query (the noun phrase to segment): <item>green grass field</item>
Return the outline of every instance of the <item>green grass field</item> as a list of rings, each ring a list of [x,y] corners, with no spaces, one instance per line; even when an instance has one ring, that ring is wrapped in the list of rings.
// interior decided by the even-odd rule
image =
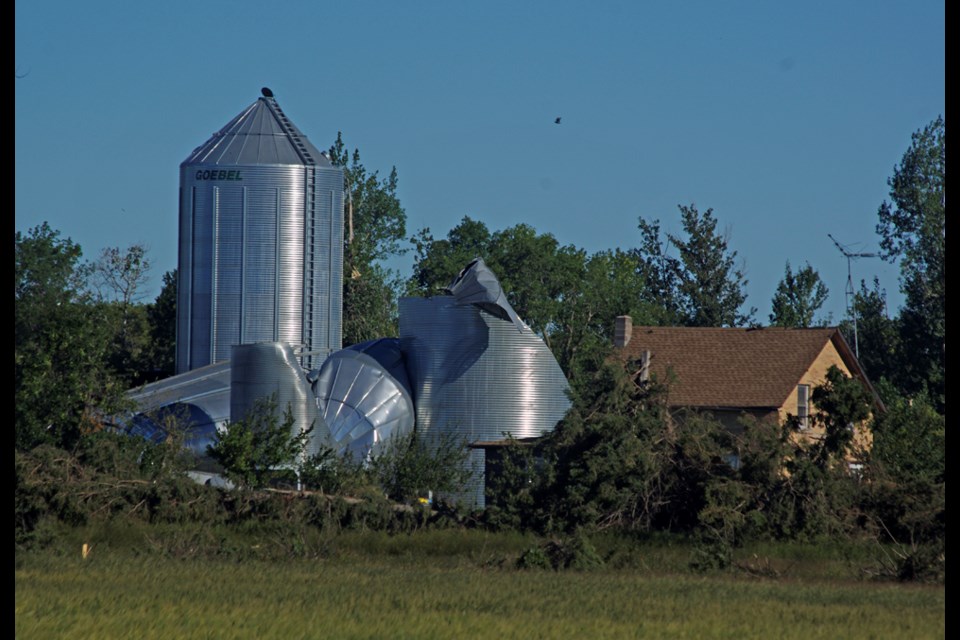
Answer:
[[[514,566],[521,550],[537,541],[527,536],[456,531],[439,531],[396,536],[372,533],[341,534],[320,544],[299,547],[299,557],[236,552],[221,555],[176,553],[147,546],[138,551],[133,533],[119,546],[100,540],[85,560],[74,542],[43,552],[19,552],[16,557],[15,633],[22,640],[50,638],[345,638],[739,638],[920,639],[945,637],[945,585],[917,585],[870,581],[857,577],[855,567],[862,559],[845,552],[828,553],[813,547],[785,546],[739,550],[742,567],[764,568],[763,573],[734,570],[697,575],[685,568],[691,547],[656,541],[630,543],[600,539],[595,546],[608,560],[606,568],[588,571],[521,570]]]

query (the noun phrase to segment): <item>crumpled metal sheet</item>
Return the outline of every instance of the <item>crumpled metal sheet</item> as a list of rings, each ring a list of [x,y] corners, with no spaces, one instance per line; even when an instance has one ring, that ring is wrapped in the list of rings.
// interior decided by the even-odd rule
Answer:
[[[129,390],[126,396],[136,404],[136,410],[130,415],[115,418],[116,427],[122,432],[143,437],[154,442],[166,442],[171,428],[182,429],[185,447],[203,461],[208,460],[206,446],[215,443],[217,434],[230,418],[230,362],[226,361],[210,365]]]
[[[291,344],[281,342],[263,342],[254,344],[234,345],[232,350],[231,369],[231,421],[241,421],[258,400],[272,397],[276,400],[276,418],[283,420],[285,412],[289,409],[294,419],[289,435],[295,436],[313,427],[307,447],[306,455],[316,454],[329,437],[329,429],[320,417],[305,370],[301,367]]]
[[[123,430],[127,435],[140,436],[157,444],[165,442],[171,437],[181,438],[183,447],[199,459],[208,457],[207,447],[215,444],[218,431],[218,423],[211,415],[195,404],[175,402],[144,413],[138,413],[131,417]],[[170,434],[178,429],[180,433]]]
[[[347,350],[362,352],[373,358],[392,376],[397,380],[408,393],[412,394],[406,367],[406,361],[400,347],[400,340],[396,338],[383,338],[356,344],[346,347]]]
[[[382,452],[391,439],[406,436],[413,430],[415,417],[414,406],[398,341],[389,342],[373,341],[381,344],[366,343],[331,354],[318,371],[312,386],[320,409],[320,417],[329,429],[330,444],[338,453],[351,455],[353,459],[365,461]]]
[[[430,298],[403,298],[399,301],[401,346],[405,356],[416,403],[416,427],[418,434],[429,442],[436,442],[444,433],[469,442],[500,440],[509,435],[517,439],[537,437],[553,430],[569,408],[568,383],[551,351],[528,326],[520,333],[512,323],[474,304],[462,305],[454,296],[437,296]],[[477,506],[484,507],[483,480],[484,454],[482,450],[472,450],[469,463],[481,473],[464,496],[455,497],[473,502]]]
[[[526,326],[512,307],[497,278],[482,259],[478,257],[468,264],[447,287],[446,291],[454,297],[458,305],[473,304],[502,319],[511,321],[521,334]]]

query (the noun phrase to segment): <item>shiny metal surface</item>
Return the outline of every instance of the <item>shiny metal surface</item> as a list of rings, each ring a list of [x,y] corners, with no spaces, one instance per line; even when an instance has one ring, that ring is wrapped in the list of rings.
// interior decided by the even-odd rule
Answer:
[[[325,442],[329,436],[329,431],[318,413],[311,387],[291,345],[277,342],[234,345],[230,362],[230,420],[234,422],[244,419],[257,402],[271,398],[275,400],[275,416],[281,424],[288,409],[294,420],[290,428],[290,436],[295,436],[313,427],[311,442]],[[313,453],[308,445],[308,454]]]
[[[415,416],[412,396],[405,380],[406,376],[399,350],[392,351],[383,344],[378,347],[371,343],[366,343],[370,350],[348,348],[334,353],[322,364],[312,388],[318,400],[322,419],[328,426],[331,438],[330,445],[341,454],[350,454],[356,461],[366,460],[382,451],[392,437],[399,438],[413,432]],[[384,357],[385,364],[372,356],[371,351]]]
[[[213,364],[127,391],[127,396],[136,404],[137,410],[130,415],[117,419],[123,430],[128,433],[142,436],[155,442],[166,441],[171,426],[184,430],[184,445],[201,459],[201,467],[208,466],[206,446],[215,442],[216,436],[230,418],[230,362]]]
[[[519,332],[513,323],[472,304],[463,307],[454,296],[438,296],[431,298],[403,298],[399,301],[400,339],[414,395],[417,432],[429,440],[443,433],[450,433],[469,442],[499,440],[508,434],[516,438],[536,437],[552,430],[570,407],[567,381],[553,355],[540,338],[527,327]],[[483,507],[483,450],[474,450],[470,457],[479,475],[466,498]]]
[[[406,367],[406,361],[400,346],[400,340],[396,338],[381,338],[345,347],[349,350],[361,352],[371,357],[379,363],[403,388],[412,398],[412,392]]]
[[[307,165],[330,166],[330,162],[289,119],[279,106],[275,98],[263,96],[259,98],[235,117],[205,142],[193,150],[185,162],[191,164],[236,165]]]
[[[341,347],[342,317],[343,173],[318,152],[285,116],[273,98],[260,98],[189,156],[180,169],[180,217],[178,274],[177,373],[229,359],[231,346],[272,340],[304,346],[304,367],[318,367],[328,353]]]
[[[502,319],[510,320],[520,332],[524,331],[525,325],[510,304],[497,278],[481,258],[474,258],[458,275],[445,290],[452,295],[460,305],[473,304]]]
[[[126,423],[124,431],[127,435],[140,436],[154,443],[166,442],[172,437],[181,442],[184,448],[190,452],[200,461],[208,457],[207,447],[215,444],[218,432],[218,421],[205,411],[195,404],[176,402],[145,413],[137,413]],[[204,466],[201,462],[198,466]]]

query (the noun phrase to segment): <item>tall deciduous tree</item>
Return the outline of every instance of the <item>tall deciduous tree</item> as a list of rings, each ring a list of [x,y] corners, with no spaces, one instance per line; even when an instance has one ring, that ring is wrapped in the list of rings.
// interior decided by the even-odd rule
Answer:
[[[669,243],[661,238],[660,225],[658,220],[650,221],[640,218],[638,225],[641,236],[640,246],[630,251],[637,263],[637,269],[645,284],[647,298],[655,305],[663,310],[663,325],[682,324],[680,304],[679,284],[678,279],[683,268],[677,258],[669,255]]]
[[[449,231],[446,238],[435,239],[429,228],[421,229],[411,240],[414,246],[414,258],[413,273],[407,284],[407,294],[425,296],[440,295],[462,269],[475,258],[480,257],[490,266],[489,259],[491,234],[485,223],[465,216],[460,223]]]
[[[17,448],[28,449],[43,442],[72,447],[84,430],[96,428],[95,408],[107,412],[120,405],[122,390],[107,363],[112,335],[104,306],[92,304],[86,288],[89,271],[80,261],[82,254],[80,246],[43,223],[24,234],[17,230],[15,237],[15,423]]]
[[[900,260],[901,276],[901,289],[905,295],[905,305],[901,312],[901,332],[904,349],[903,374],[906,392],[912,393],[928,387],[937,407],[944,408],[945,318],[944,262],[945,258],[945,120],[939,117],[912,135],[912,143],[888,180],[892,202],[883,202],[879,208],[877,228],[885,258],[891,261]]]
[[[331,161],[344,170],[346,207],[345,216],[343,306],[343,342],[348,345],[378,338],[396,335],[396,299],[401,283],[399,275],[384,265],[387,260],[404,252],[401,242],[406,235],[406,214],[397,195],[398,175],[395,166],[386,178],[381,178],[378,171],[369,172],[361,161],[358,149],[349,154],[340,133],[330,149]]]
[[[587,256],[582,252],[574,273],[567,280],[567,288],[562,293],[551,325],[550,342],[554,355],[570,379],[582,377],[588,370],[593,370],[612,344],[614,320],[617,316],[629,315],[637,325],[657,325],[662,323],[663,310],[649,299],[646,283],[637,269],[633,254],[617,249],[603,251]]]
[[[805,328],[813,325],[816,312],[822,307],[828,296],[828,290],[817,271],[808,264],[794,273],[787,261],[784,278],[779,283],[772,301],[771,325],[782,327]]]
[[[136,243],[125,249],[110,247],[103,249],[100,256],[92,265],[91,285],[96,294],[97,301],[102,307],[108,319],[113,338],[109,360],[110,365],[120,377],[131,383],[140,382],[142,368],[146,363],[150,349],[150,339],[146,307],[141,302],[151,266],[147,248],[143,243]]]

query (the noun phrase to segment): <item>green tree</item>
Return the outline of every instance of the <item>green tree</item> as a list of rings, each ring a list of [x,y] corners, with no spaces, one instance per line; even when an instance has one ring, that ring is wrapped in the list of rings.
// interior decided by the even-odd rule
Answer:
[[[456,494],[462,492],[473,476],[473,471],[467,464],[469,453],[466,442],[452,434],[443,434],[429,441],[412,431],[403,436],[391,438],[385,449],[371,459],[370,468],[375,479],[390,499],[401,502],[411,502],[431,491],[435,493]]]
[[[173,375],[175,371],[176,345],[176,322],[178,271],[174,269],[163,274],[161,290],[154,302],[147,307],[147,318],[151,342],[146,362],[142,368],[144,375],[144,382],[165,378]]]
[[[643,380],[638,363],[608,360],[595,369],[591,383],[573,386],[573,407],[542,444],[544,471],[533,492],[536,509],[530,518],[543,530],[603,529],[693,531],[709,498],[709,486],[735,474],[726,457],[733,450],[732,434],[709,415],[691,412],[678,416],[667,410],[668,381]]]
[[[586,257],[581,253],[573,271],[565,280],[565,288],[561,291],[549,331],[550,346],[561,367],[571,380],[588,375],[607,354],[613,338],[614,319],[618,316],[630,315],[636,325],[658,325],[664,322],[664,311],[649,296],[645,281],[637,269],[635,257],[630,253],[618,249],[598,252]]]
[[[643,244],[636,252],[639,266],[647,281],[655,286],[657,299],[667,312],[674,312],[680,323],[687,326],[717,327],[741,326],[750,322],[757,309],[752,308],[745,314],[740,311],[747,300],[745,290],[747,283],[742,268],[736,265],[737,252],[729,248],[728,234],[720,234],[717,230],[717,221],[711,208],[702,213],[693,204],[679,207],[684,237],[671,234],[666,235],[668,241],[678,252],[678,258],[669,257],[659,238],[659,221],[648,222],[641,218],[640,223]]]
[[[619,250],[599,252],[590,256],[583,250],[570,245],[562,245],[550,234],[540,234],[530,225],[520,224],[493,233],[481,222],[465,217],[460,224],[453,228],[444,239],[435,239],[428,230],[423,230],[413,239],[416,249],[414,272],[408,284],[408,293],[415,295],[436,295],[442,293],[463,267],[476,257],[481,257],[496,275],[511,305],[521,318],[545,341],[568,377],[573,377],[581,362],[603,357],[603,349],[610,341],[616,315],[631,314],[638,323],[657,324],[664,316],[649,294],[633,255]]]
[[[440,295],[469,262],[478,257],[482,258],[496,276],[511,305],[521,318],[537,333],[549,341],[549,329],[567,280],[575,275],[584,255],[571,247],[561,247],[552,234],[538,234],[530,225],[519,224],[492,234],[483,223],[464,216],[463,221],[450,231],[445,239],[435,240],[427,229],[415,236],[416,254],[414,270],[408,289],[414,295]]]
[[[930,400],[923,394],[909,399],[893,392],[889,392],[885,404],[887,410],[875,417],[872,427],[874,437],[870,460],[881,466],[884,474],[900,482],[918,481],[940,483],[945,482],[945,417],[937,412]]]
[[[772,326],[799,328],[806,328],[813,325],[816,312],[822,307],[828,296],[828,290],[816,270],[808,264],[794,274],[788,260],[786,264],[784,278],[780,281],[772,301],[772,311],[770,321]]]
[[[407,284],[407,294],[425,296],[441,295],[462,269],[475,258],[480,257],[493,269],[489,259],[491,238],[491,233],[484,223],[465,216],[460,223],[449,231],[446,238],[436,239],[428,228],[422,229],[411,240],[415,249],[413,273]]]
[[[887,411],[875,416],[872,427],[874,438],[869,460],[868,472],[871,482],[867,484],[862,509],[876,529],[876,536],[890,552],[881,562],[881,572],[905,581],[932,578],[942,580],[944,571],[945,523],[945,418],[924,393],[908,398],[891,389],[884,392]],[[893,386],[885,381],[879,386]]]
[[[912,135],[912,143],[888,180],[892,202],[883,202],[879,208],[877,228],[885,258],[891,261],[900,260],[901,288],[905,296],[905,303],[901,313],[901,335],[904,357],[900,374],[903,378],[903,387],[909,394],[928,388],[938,410],[944,410],[945,316],[944,262],[945,258],[945,120],[939,117]]]
[[[590,385],[580,385],[574,390],[573,407],[544,442],[543,453],[545,462],[543,482],[536,488],[534,504],[539,505],[538,528],[574,531],[580,527],[593,528],[613,527],[649,529],[653,520],[666,503],[658,482],[663,463],[650,444],[663,431],[665,406],[660,388],[650,388],[629,371],[629,365],[609,362],[599,366]]]
[[[134,384],[143,378],[141,374],[150,346],[149,326],[146,307],[142,304],[143,288],[147,281],[151,265],[145,245],[138,243],[124,249],[110,247],[103,249],[100,256],[92,265],[91,287],[95,293],[96,303],[102,307],[113,337],[109,357],[109,362],[115,373],[128,384]]]
[[[72,449],[83,432],[100,428],[97,415],[119,410],[123,403],[123,388],[107,363],[111,343],[110,318],[102,306],[94,304],[87,290],[88,269],[81,261],[81,247],[44,223],[24,233],[17,231],[15,237],[15,410],[16,443],[18,448],[28,449],[45,442]]]
[[[815,539],[825,536],[848,536],[855,525],[858,484],[856,477],[850,473],[848,464],[851,459],[864,460],[864,452],[855,449],[854,425],[861,425],[870,417],[872,398],[861,382],[846,375],[836,366],[830,366],[824,382],[813,389],[812,400],[816,410],[812,417],[815,425],[822,429],[822,437],[810,440],[796,433],[802,428],[792,416],[784,424],[784,434],[790,436],[783,466],[785,471],[765,493],[765,515],[771,534],[777,538],[798,539]]]
[[[488,255],[488,265],[496,274],[512,306],[535,333],[542,336],[550,347],[552,324],[563,302],[561,296],[583,266],[585,253],[571,246],[561,246],[554,236],[548,233],[539,233],[529,225],[521,223],[494,233],[491,239]]]
[[[900,385],[901,354],[899,320],[888,316],[886,294],[875,277],[869,289],[865,281],[861,281],[859,291],[855,295],[853,301],[853,311],[857,318],[856,337],[859,353],[858,360],[872,381],[879,382],[884,379]],[[850,321],[843,321],[840,326],[848,342],[854,344],[854,327]]]
[[[630,251],[636,261],[638,272],[645,285],[647,299],[663,312],[661,325],[668,326],[681,324],[682,319],[678,278],[682,270],[681,262],[668,254],[669,244],[661,239],[660,225],[658,220],[650,221],[640,218],[638,225],[641,236],[640,246]]]
[[[831,365],[827,371],[824,382],[813,389],[811,399],[816,411],[813,417],[815,423],[823,428],[823,434],[813,447],[813,459],[820,466],[824,468],[831,463],[844,461],[857,452],[853,451],[855,425],[864,425],[871,414],[872,397],[860,381],[844,374],[837,366]]]
[[[288,406],[280,419],[275,395],[256,400],[243,419],[229,422],[219,434],[215,443],[208,446],[208,455],[223,467],[226,477],[241,488],[254,489],[265,487],[271,475],[282,469],[299,469],[310,462],[303,455],[314,425],[293,434],[294,419],[292,409]]]
[[[345,216],[343,306],[343,342],[348,345],[374,339],[396,335],[396,298],[401,285],[401,277],[385,265],[386,260],[401,254],[406,250],[400,245],[406,234],[406,214],[397,196],[398,176],[395,166],[386,178],[381,178],[378,171],[369,172],[360,159],[360,153],[355,149],[350,155],[339,132],[337,138],[329,150],[331,161],[344,170],[346,206]]]
[[[414,295],[440,295],[469,262],[480,256],[495,274],[512,307],[529,326],[549,343],[551,324],[556,315],[563,292],[569,290],[571,281],[578,277],[582,270],[585,254],[571,246],[561,246],[551,234],[540,234],[532,227],[523,223],[491,233],[484,223],[466,217],[450,231],[445,239],[434,239],[427,228],[414,237],[416,252],[413,277],[409,280],[408,291]]]

